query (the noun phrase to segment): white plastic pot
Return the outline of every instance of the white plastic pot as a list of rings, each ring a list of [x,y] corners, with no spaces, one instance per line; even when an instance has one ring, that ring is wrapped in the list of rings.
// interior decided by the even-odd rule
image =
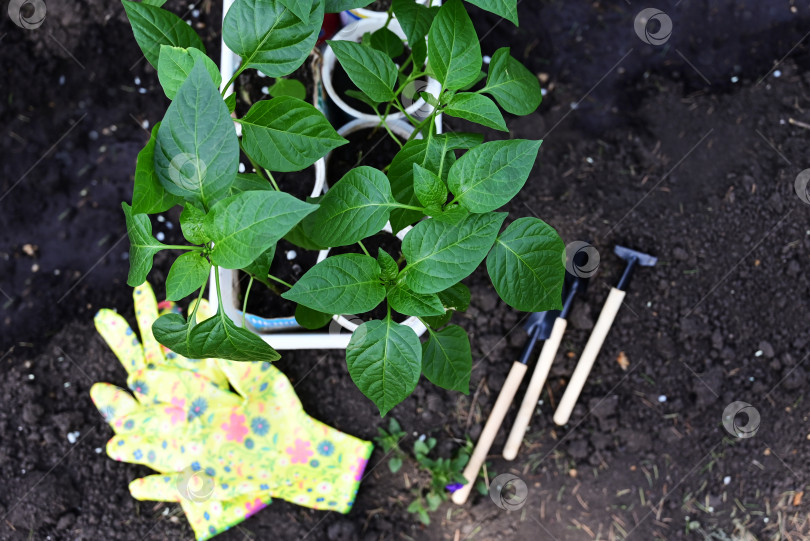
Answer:
[[[350,106],[343,100],[334,87],[333,80],[337,60],[333,50],[327,45],[324,51],[321,77],[323,85],[328,95],[334,103],[338,107],[348,115],[354,118],[379,122],[377,115],[360,111]],[[373,32],[383,27],[386,19],[372,18],[366,18],[357,21],[345,27],[333,36],[333,40],[339,40],[360,42],[364,33]],[[420,97],[408,105],[403,104],[408,115],[425,118],[433,108]],[[441,89],[440,83],[432,78],[428,78],[425,84],[419,86],[417,81],[410,91],[415,98],[418,91],[425,91],[437,97]],[[388,28],[404,41],[405,35],[397,21],[392,20]],[[398,120],[404,118],[403,112],[389,113],[388,118]]]
[[[378,11],[362,8],[356,8],[341,12],[340,17],[343,24],[348,25],[356,21],[364,19],[382,19],[383,23],[384,23],[388,15],[386,11]],[[434,0],[430,5],[437,6],[441,4],[441,0]],[[416,2],[423,5],[428,3],[428,0],[416,0]]]

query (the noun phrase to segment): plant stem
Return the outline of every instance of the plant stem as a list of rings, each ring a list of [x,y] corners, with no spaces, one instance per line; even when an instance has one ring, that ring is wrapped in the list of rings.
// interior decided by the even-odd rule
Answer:
[[[220,317],[220,318],[224,317],[224,308],[222,303],[222,299],[218,269],[218,266],[214,266],[215,272],[214,271],[215,277],[215,281],[217,293],[218,309],[217,313]]]
[[[363,251],[367,256],[371,257],[370,254],[362,242],[363,241],[358,241],[357,244],[361,247]]]
[[[254,277],[250,276],[249,284],[247,286],[243,301],[242,314],[242,327],[246,329],[246,315],[247,303],[251,288],[254,281]]]
[[[243,64],[238,68],[228,82],[227,82],[222,91],[221,94],[224,98],[228,89],[235,81],[238,77],[244,70],[246,66]]]
[[[267,175],[269,180],[275,189],[277,191],[281,191],[273,176],[271,172],[265,169],[264,170],[264,171]]]
[[[398,203],[394,205],[391,205],[395,207],[410,210],[418,211],[424,213],[426,209],[424,207],[420,207],[409,205]]]
[[[196,322],[196,316],[199,306],[200,305],[205,288],[205,283],[201,288],[194,306],[192,313],[188,317],[188,323],[193,326]]]
[[[267,277],[270,279],[283,285],[290,289],[293,287],[293,286],[286,282],[272,275],[268,274]]]
[[[162,249],[174,249],[192,251],[202,252],[204,248],[200,246],[178,245],[164,245]]]

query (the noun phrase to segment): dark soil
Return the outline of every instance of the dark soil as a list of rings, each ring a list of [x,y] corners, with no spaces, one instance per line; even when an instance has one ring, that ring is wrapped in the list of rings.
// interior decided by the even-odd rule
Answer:
[[[315,511],[279,501],[217,539],[344,540],[681,539],[810,539],[808,483],[808,314],[810,310],[810,208],[794,192],[794,178],[807,166],[807,130],[789,120],[810,123],[807,34],[810,10],[800,3],[741,1],[666,3],[675,30],[665,47],[651,47],[632,32],[638,4],[555,1],[519,3],[520,29],[470,6],[486,55],[504,45],[547,80],[548,93],[538,114],[507,120],[514,137],[545,139],[538,163],[521,195],[507,207],[516,216],[537,214],[558,229],[566,243],[591,239],[602,259],[585,298],[578,299],[539,409],[516,462],[501,460],[505,428],[493,446],[488,474],[512,472],[527,483],[530,497],[521,511],[505,512],[483,496],[460,508],[445,503],[425,528],[407,510],[414,471],[410,465],[391,475],[379,448],[372,456],[353,511],[347,516]],[[47,20],[38,31],[23,31],[1,16],[0,98],[0,325],[0,539],[142,540],[191,539],[191,532],[175,505],[133,500],[126,485],[149,470],[107,459],[102,449],[112,433],[94,409],[87,392],[94,381],[125,383],[125,372],[93,329],[92,316],[101,307],[115,308],[134,323],[127,273],[127,244],[120,201],[129,200],[136,154],[149,138],[141,123],[159,121],[167,105],[153,69],[143,62],[118,3],[49,2]],[[466,437],[477,438],[509,368],[524,344],[523,315],[505,306],[493,292],[483,269],[466,280],[474,296],[469,312],[454,317],[471,335],[474,359],[470,396],[438,389],[425,381],[393,412],[409,435],[400,443],[407,450],[421,433],[438,437],[440,455],[449,457]],[[277,366],[289,376],[309,415],[356,436],[370,438],[387,423],[352,384],[340,351],[285,351]],[[569,425],[560,429],[550,421],[553,410],[611,286],[624,267],[611,251],[615,243],[657,254],[659,265],[638,270]],[[762,416],[759,431],[750,439],[732,438],[721,425],[724,408],[738,399],[752,404]],[[218,10],[198,5],[209,54],[217,59]],[[151,277],[159,297],[175,253],[158,255]],[[169,243],[178,230],[176,215],[168,213],[154,225]],[[185,14],[188,5],[170,0],[166,7]],[[446,119],[448,129],[470,129],[459,121]],[[622,351],[629,365],[624,371],[617,361]]]
[[[391,0],[374,0],[372,3],[365,7],[365,9],[382,12],[386,12],[392,4]]]
[[[317,262],[318,252],[300,248],[282,239],[278,244],[270,270],[270,274],[288,283],[293,284],[308,270]],[[295,314],[296,303],[284,299],[279,295],[286,289],[280,285],[270,288],[255,280],[247,301],[248,313],[268,318],[279,317],[285,317]],[[247,275],[241,274],[240,279],[241,293],[244,294],[248,284]],[[296,254],[292,260],[287,257],[290,253]]]
[[[332,151],[327,164],[327,183],[332,184],[338,181],[350,170],[359,166],[369,166],[383,170],[388,166],[401,148],[391,137],[383,127],[360,129],[344,137],[350,142]],[[400,143],[404,144],[404,140],[399,137]]]

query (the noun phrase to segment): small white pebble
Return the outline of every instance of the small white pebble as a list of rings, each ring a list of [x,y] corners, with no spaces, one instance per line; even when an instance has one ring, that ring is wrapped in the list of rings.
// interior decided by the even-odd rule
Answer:
[[[490,64],[491,61],[491,57],[488,55],[484,55],[483,58],[483,63],[486,64]]]
[[[163,516],[167,516],[169,513],[170,509],[167,507],[163,510],[162,514]]]
[[[192,24],[191,20],[187,20],[185,21],[187,25],[191,26]]]
[[[98,447],[94,449],[94,452],[97,454],[101,454],[102,452],[102,448]]]
[[[538,405],[543,405],[544,403],[544,402],[541,398],[538,402]]]
[[[21,473],[24,474],[26,473],[26,469],[24,467],[22,470],[21,468]]]
[[[547,92],[547,89],[543,88],[541,90],[541,94],[542,96],[546,96]]]
[[[61,273],[60,269],[54,269],[53,273],[55,276],[59,276]]]
[[[66,435],[68,440],[71,444],[75,444],[81,432],[77,431],[73,431],[75,432],[70,432]]]
[[[737,83],[739,81],[739,77],[735,76],[732,76],[730,80],[731,80],[732,83]]]
[[[267,86],[265,86],[261,88],[261,90],[262,94],[267,95],[269,94],[269,87]]]
[[[28,374],[28,379],[30,380],[34,380],[35,378],[36,377],[32,374]]]
[[[141,124],[142,128],[146,130],[147,129],[148,129],[150,124],[148,120],[144,120]]]
[[[71,384],[70,382],[64,382],[64,385],[63,383],[64,388],[68,388],[72,385]]]
[[[139,85],[141,84],[141,80],[140,78],[136,76],[134,79],[134,84]]]
[[[297,254],[295,250],[290,250],[286,252],[286,256],[288,260],[294,260],[297,256]]]
[[[667,401],[667,397],[665,395],[661,395],[658,397],[658,401],[661,403],[663,403]]]
[[[426,437],[426,436],[427,435],[423,434],[421,435],[420,435],[418,439],[420,440],[418,441],[425,441]]]
[[[244,173],[246,169],[244,163],[239,163],[238,169],[239,173]]]
[[[261,78],[265,78],[267,77],[266,74],[262,73],[262,72],[257,70],[257,75]]]
[[[724,485],[726,485],[730,484],[731,480],[731,477],[729,476],[725,476],[723,480]]]
[[[165,238],[165,236],[163,232],[157,232],[157,233],[155,236],[158,241],[163,241]]]
[[[773,76],[776,78],[777,78],[781,77],[782,73],[780,70],[776,70],[773,72]]]
[[[753,377],[749,377],[749,381],[752,382],[756,379]]]
[[[586,157],[585,161],[589,164],[593,164],[594,162],[593,158],[589,157]]]
[[[648,301],[646,304],[646,305],[648,308],[651,307],[651,301]]]
[[[780,125],[785,125],[786,123],[784,119],[780,119],[779,121]]]
[[[572,110],[576,110],[578,107],[578,103],[576,102],[572,102],[570,103],[570,107]]]
[[[195,8],[195,4],[191,3],[193,4],[189,4],[188,9],[193,9]]]
[[[170,230],[173,229],[173,223],[171,222],[166,222],[165,224],[166,228]]]
[[[162,223],[165,222],[166,218],[162,215],[158,215],[157,217],[157,221]]]
[[[64,77],[63,75],[59,77],[59,85],[64,85],[66,81],[65,75]]]
[[[140,87],[138,90],[140,94],[145,94],[147,92],[146,88]]]
[[[707,509],[707,510],[709,513],[713,513],[714,512],[714,508],[711,506],[710,505]]]
[[[198,10],[193,10],[192,13],[192,17],[197,18],[199,18],[200,14],[200,11]]]
[[[763,520],[764,523],[768,523],[769,522],[769,518],[768,517],[764,517]]]
[[[759,357],[763,355],[763,351],[761,350],[757,350],[754,354],[755,357]]]

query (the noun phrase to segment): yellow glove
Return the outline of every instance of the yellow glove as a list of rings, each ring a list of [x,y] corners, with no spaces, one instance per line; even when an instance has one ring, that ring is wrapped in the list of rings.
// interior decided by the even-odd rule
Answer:
[[[273,496],[318,509],[349,512],[371,449],[371,444],[335,430],[307,416],[286,377],[268,363],[242,363],[220,360],[191,360],[163,351],[151,335],[151,324],[157,317],[157,304],[147,283],[135,290],[136,311],[144,343],[142,347],[123,319],[113,312],[101,310],[96,318],[96,326],[129,372],[128,382],[138,401],[124,391],[108,384],[97,384],[90,390],[93,400],[117,432],[107,445],[107,453],[116,460],[145,464],[163,473],[136,480],[130,484],[130,492],[138,499],[181,502],[198,539],[208,539],[264,507]],[[206,315],[207,306],[201,305],[198,314]],[[239,394],[228,391],[229,382]]]

